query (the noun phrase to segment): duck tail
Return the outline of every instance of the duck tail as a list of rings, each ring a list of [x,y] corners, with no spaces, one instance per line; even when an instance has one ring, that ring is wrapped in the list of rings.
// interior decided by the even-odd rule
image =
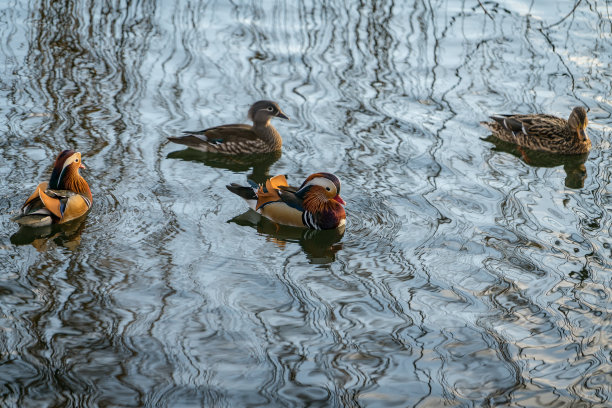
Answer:
[[[481,125],[491,131],[494,131],[494,127],[493,123],[485,121],[481,121],[480,124]]]
[[[19,215],[10,219],[22,226],[35,228],[37,227],[48,226],[52,224],[52,218],[50,214],[28,214],[24,215]]]
[[[257,200],[257,195],[253,188],[248,186],[243,186],[233,183],[225,186],[229,191],[237,195],[246,200]]]

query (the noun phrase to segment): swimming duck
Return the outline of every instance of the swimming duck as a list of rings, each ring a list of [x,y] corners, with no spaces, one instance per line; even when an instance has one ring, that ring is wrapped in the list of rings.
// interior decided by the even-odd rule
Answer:
[[[21,208],[20,214],[12,219],[23,226],[38,227],[64,223],[83,216],[88,211],[92,204],[92,195],[88,184],[79,173],[79,169],[85,168],[81,161],[81,153],[70,150],[64,150],[56,158],[50,180],[39,184],[34,192],[25,202]]]
[[[253,103],[248,112],[248,118],[254,122],[252,126],[244,124],[231,124],[214,127],[199,131],[186,131],[184,137],[170,137],[169,140],[201,151],[226,154],[245,154],[266,153],[280,151],[282,146],[282,138],[276,129],[271,125],[270,120],[275,117],[289,119],[276,103],[268,100],[263,100]]]
[[[480,122],[491,130],[495,136],[502,140],[533,150],[538,150],[564,154],[582,154],[588,152],[591,147],[591,142],[587,135],[586,130],[588,122],[586,111],[583,107],[575,107],[567,120],[550,115],[540,114],[514,115],[494,115],[490,117],[495,122]]]
[[[340,196],[340,180],[333,174],[321,172],[309,175],[299,188],[289,187],[285,176],[281,175],[267,180],[263,186],[250,182],[251,186],[243,186],[233,183],[227,186],[228,190],[236,194],[245,200],[251,209],[278,224],[322,230],[333,229],[345,226],[346,222],[345,210],[342,206],[346,204]]]

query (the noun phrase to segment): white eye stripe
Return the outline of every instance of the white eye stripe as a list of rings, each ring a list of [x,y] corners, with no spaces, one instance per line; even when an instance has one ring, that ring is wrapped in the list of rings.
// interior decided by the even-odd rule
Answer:
[[[69,165],[78,160],[78,156],[75,154],[73,154],[65,161],[59,176],[58,178],[58,182],[62,180],[63,174],[65,170]],[[76,157],[77,158],[73,160],[74,157]]]
[[[325,178],[319,177],[318,177],[309,181],[306,185],[317,185],[325,188],[329,191],[336,188],[334,183],[330,180]]]

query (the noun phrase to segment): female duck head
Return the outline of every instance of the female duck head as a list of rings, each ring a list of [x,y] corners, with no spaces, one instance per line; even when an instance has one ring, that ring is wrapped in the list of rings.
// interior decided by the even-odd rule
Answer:
[[[572,134],[576,134],[578,140],[585,143],[588,139],[586,132],[586,128],[588,124],[588,120],[587,116],[586,111],[583,107],[575,107],[571,113],[569,117],[567,125],[572,133]]]

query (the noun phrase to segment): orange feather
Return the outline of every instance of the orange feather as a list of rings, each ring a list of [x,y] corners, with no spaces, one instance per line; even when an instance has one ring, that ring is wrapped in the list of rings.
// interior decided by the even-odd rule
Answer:
[[[32,203],[33,201],[39,197],[39,191],[46,191],[46,190],[48,186],[48,182],[43,182],[39,184],[35,190],[28,198],[22,206],[22,210],[28,205]]]
[[[288,186],[287,180],[284,175],[279,175],[265,181],[265,188],[261,184],[257,192],[258,199],[256,208],[258,209],[267,203],[272,202],[279,201],[280,197],[278,193],[278,189],[284,186]]]
[[[88,203],[82,196],[77,194],[72,196],[68,198],[61,221],[59,222],[66,222],[78,218],[86,213],[89,209]]]
[[[39,188],[38,191],[39,198],[40,198],[44,205],[52,214],[61,219],[62,217],[61,207],[61,203],[59,199],[48,196],[44,191]]]

